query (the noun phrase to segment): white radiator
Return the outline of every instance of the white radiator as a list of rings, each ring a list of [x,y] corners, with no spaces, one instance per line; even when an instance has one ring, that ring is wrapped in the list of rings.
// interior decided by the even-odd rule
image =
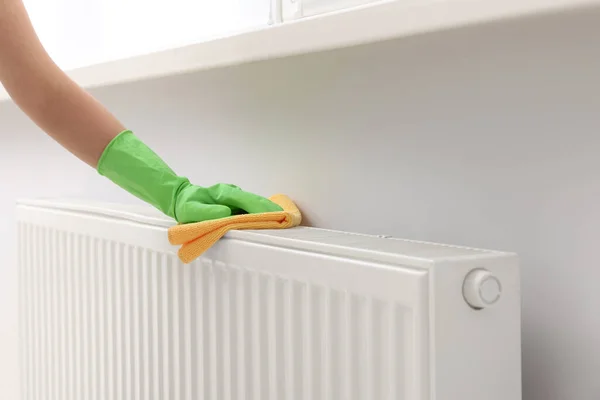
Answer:
[[[511,254],[305,228],[284,231],[232,232],[201,259],[189,265],[181,264],[167,241],[166,228],[171,223],[147,208],[142,214],[123,207],[27,200],[18,206],[22,400],[96,400],[238,400],[521,400],[520,367],[520,303],[517,258]]]

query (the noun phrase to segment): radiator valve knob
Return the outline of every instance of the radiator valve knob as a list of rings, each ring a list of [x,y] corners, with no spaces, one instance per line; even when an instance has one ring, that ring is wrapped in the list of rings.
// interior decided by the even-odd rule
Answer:
[[[467,303],[474,309],[483,309],[491,306],[497,302],[500,299],[502,287],[500,282],[490,271],[483,269],[475,269],[470,272],[465,279],[463,286],[463,295]]]

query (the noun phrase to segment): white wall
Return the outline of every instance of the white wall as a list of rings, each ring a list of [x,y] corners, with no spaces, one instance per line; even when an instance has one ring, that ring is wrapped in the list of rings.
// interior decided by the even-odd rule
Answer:
[[[524,305],[523,324],[524,400],[597,400],[600,396],[600,289],[600,268],[596,259],[600,229],[600,56],[598,44],[599,12],[441,33],[366,47],[255,64],[170,79],[99,90],[93,92],[179,171],[200,184],[226,180],[265,194],[283,190],[297,200],[312,225],[331,228],[514,251],[522,256]],[[15,292],[13,204],[16,197],[72,195],[131,201],[130,197],[102,180],[39,133],[10,105],[0,105],[0,254],[12,254],[0,263],[0,386],[3,398],[14,398]]]

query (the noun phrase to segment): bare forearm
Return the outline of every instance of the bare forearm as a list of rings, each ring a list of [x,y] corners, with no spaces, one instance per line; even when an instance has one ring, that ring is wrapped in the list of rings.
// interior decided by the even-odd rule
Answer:
[[[63,72],[54,63],[43,48],[35,33],[21,0],[0,0],[0,80],[17,105],[42,129],[75,155],[95,168],[99,158],[109,142],[124,129],[121,123],[91,96],[78,86]]]

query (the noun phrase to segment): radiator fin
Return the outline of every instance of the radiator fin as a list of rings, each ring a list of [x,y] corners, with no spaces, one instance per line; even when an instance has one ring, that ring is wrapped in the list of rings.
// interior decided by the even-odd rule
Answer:
[[[405,379],[415,358],[412,309],[393,301],[332,288],[319,281],[300,280],[205,258],[189,265],[181,265],[173,253],[164,253],[98,238],[75,234],[22,222],[18,225],[22,314],[21,319],[22,392],[24,400],[60,399],[69,400],[155,399],[168,400],[323,400],[336,399],[359,400],[408,400],[413,389]]]

